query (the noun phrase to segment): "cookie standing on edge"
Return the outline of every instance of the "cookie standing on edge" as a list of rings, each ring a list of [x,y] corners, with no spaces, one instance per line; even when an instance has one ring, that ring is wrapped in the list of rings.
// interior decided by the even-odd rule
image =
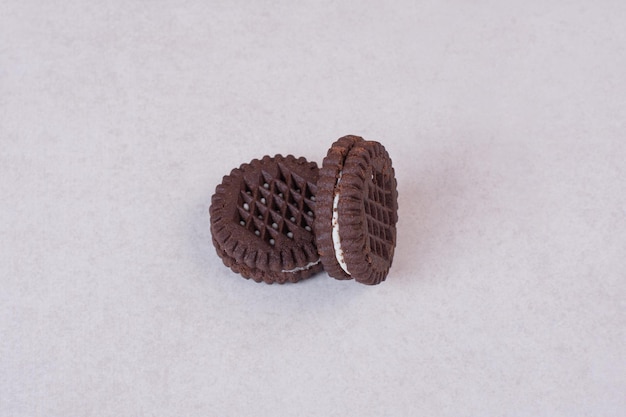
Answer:
[[[292,156],[277,155],[273,157],[265,156],[260,160],[256,159],[231,171],[217,187],[211,201],[210,214],[213,243],[223,263],[234,271],[257,282],[275,283],[296,282],[321,271],[322,267],[316,247],[315,239],[312,229],[314,220],[316,185],[319,171],[316,163]]]
[[[317,206],[315,224],[318,250],[322,264],[329,275],[338,279],[354,279],[361,283],[372,285],[378,284],[385,279],[392,263],[396,243],[397,203],[397,184],[391,160],[383,145],[374,141],[367,141],[360,137],[349,135],[339,139],[330,148],[320,170],[317,191]]]

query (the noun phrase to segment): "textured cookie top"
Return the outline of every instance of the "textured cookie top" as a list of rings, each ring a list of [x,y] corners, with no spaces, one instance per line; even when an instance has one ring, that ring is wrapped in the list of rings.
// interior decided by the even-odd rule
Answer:
[[[256,159],[235,169],[217,186],[210,209],[212,235],[220,256],[231,264],[236,264],[237,271],[246,277],[269,282],[297,281],[322,268],[316,268],[319,258],[312,229],[315,215],[315,198],[318,169],[316,164],[303,158],[297,159],[291,155],[285,156],[277,155],[273,157],[266,156],[260,160]]]
[[[331,147],[320,171],[320,179],[318,183],[318,215],[316,222],[317,241],[322,263],[330,275],[339,279],[349,279],[353,278],[359,282],[372,285],[377,284],[385,279],[393,260],[396,242],[397,204],[397,185],[390,157],[384,147],[378,142],[364,140],[355,136],[348,136],[340,139]],[[333,231],[338,234],[338,239],[332,240]]]

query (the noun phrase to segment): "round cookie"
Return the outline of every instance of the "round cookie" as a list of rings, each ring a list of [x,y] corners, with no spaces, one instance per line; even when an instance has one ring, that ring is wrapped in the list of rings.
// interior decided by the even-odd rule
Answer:
[[[354,279],[361,283],[372,285],[378,284],[385,279],[392,264],[396,241],[397,205],[397,184],[391,160],[383,145],[374,141],[367,141],[360,137],[351,135],[340,138],[330,148],[319,172],[315,226],[317,245],[321,261],[329,275],[338,279]]]
[[[273,157],[265,156],[260,160],[256,159],[231,171],[216,188],[209,211],[214,246],[223,263],[234,271],[257,282],[275,283],[297,282],[322,270],[312,229],[314,220],[316,185],[319,171],[316,163],[292,156],[277,155]]]

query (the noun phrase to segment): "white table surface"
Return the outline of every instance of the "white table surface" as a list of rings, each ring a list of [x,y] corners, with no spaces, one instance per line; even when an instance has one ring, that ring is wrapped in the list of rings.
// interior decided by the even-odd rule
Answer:
[[[0,5],[0,416],[626,416],[626,3],[622,1],[422,1],[158,1],[65,2],[7,0]],[[291,153],[320,163],[333,140],[350,133],[383,142],[393,159],[399,184],[399,234],[395,260],[387,281],[375,287],[333,280],[324,273],[297,285],[269,286],[242,279],[223,266],[211,244],[208,222],[209,199],[222,176],[238,165],[266,154]]]

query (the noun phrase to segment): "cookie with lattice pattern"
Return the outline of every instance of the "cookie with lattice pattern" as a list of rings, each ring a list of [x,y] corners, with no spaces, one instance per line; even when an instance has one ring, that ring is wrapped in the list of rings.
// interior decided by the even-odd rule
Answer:
[[[210,209],[210,220],[214,246],[223,263],[235,272],[259,282],[274,283],[297,282],[322,270],[313,232],[315,213],[317,183],[319,170],[316,163],[292,156],[277,155],[273,157],[266,156],[232,170],[230,174],[225,176],[212,197]]]
[[[361,283],[372,285],[378,284],[385,280],[392,263],[397,239],[396,224],[398,219],[397,184],[391,160],[384,146],[377,142],[350,135],[341,138],[335,142],[329,150],[320,170],[317,186],[317,202],[315,223],[316,241],[322,264],[329,275],[338,279],[354,279]]]

